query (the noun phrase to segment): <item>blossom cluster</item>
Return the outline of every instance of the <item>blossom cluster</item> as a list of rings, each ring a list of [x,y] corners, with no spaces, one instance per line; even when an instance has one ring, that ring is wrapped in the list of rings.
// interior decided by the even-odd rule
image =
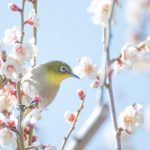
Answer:
[[[93,24],[103,26],[101,27],[106,27],[108,26],[111,15],[112,15],[112,19],[111,23],[114,24],[116,21],[116,5],[119,3],[115,2],[114,6],[115,4],[114,9],[113,6],[113,0],[92,0],[91,3],[92,4],[88,7],[87,11],[91,14],[93,14],[91,18],[92,18],[92,20]],[[112,9],[112,7],[113,8],[113,12]]]
[[[133,133],[137,127],[138,127],[144,123],[144,118],[143,105],[139,104],[135,104],[131,105],[125,108],[124,111],[120,113],[119,118],[120,128],[122,129],[128,133]]]
[[[35,37],[32,37],[29,41],[24,41],[23,38],[25,35],[23,28],[27,24],[34,28],[39,27],[39,20],[37,15],[35,9],[31,9],[28,16],[24,21],[22,27],[14,26],[5,30],[4,35],[0,40],[0,146],[5,147],[11,144],[13,149],[17,149],[18,145],[17,144],[18,137],[21,133],[17,130],[20,129],[18,119],[20,115],[20,112],[24,111],[21,124],[21,128],[23,128],[23,138],[25,147],[32,146],[39,146],[39,149],[48,150],[56,149],[50,145],[44,145],[40,143],[37,135],[36,134],[35,125],[41,118],[41,110],[33,103],[37,103],[37,98],[31,102],[33,104],[28,106],[20,104],[18,96],[18,83],[20,83],[22,77],[32,66],[33,59],[37,56],[38,51],[38,47],[35,43]],[[17,4],[11,3],[7,5],[11,12],[15,12],[22,13],[22,9]],[[23,104],[27,101],[27,96],[24,92],[20,84],[20,93],[21,99]],[[32,135],[29,134],[32,129]]]
[[[137,45],[133,44],[128,44],[130,43],[125,44],[121,50],[121,54],[120,55],[114,62],[112,66],[115,73],[119,72],[120,71],[132,69],[131,70],[145,71],[149,71],[150,67],[149,69],[150,60],[149,62],[150,54],[150,36],[148,36],[147,39]]]
[[[81,79],[86,78],[90,78],[92,80],[91,85],[92,88],[98,88],[102,86],[104,81],[104,70],[102,69],[98,69],[98,66],[95,64],[93,62],[91,58],[84,56],[86,57],[81,57],[79,60],[79,65],[74,67],[74,71]]]

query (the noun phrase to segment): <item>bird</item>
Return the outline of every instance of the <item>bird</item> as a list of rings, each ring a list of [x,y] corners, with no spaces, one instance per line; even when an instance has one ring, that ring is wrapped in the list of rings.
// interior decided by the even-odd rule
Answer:
[[[67,78],[74,77],[79,79],[79,77],[75,74],[73,72],[70,66],[66,63],[62,61],[54,60],[55,61],[46,62],[48,63],[38,65],[29,70],[22,78],[21,83],[23,91],[24,92],[26,96],[25,101],[24,103],[28,104],[31,103],[31,99],[32,99],[36,96],[38,96],[40,99],[38,105],[39,108],[45,108],[53,101],[59,90],[61,82],[65,79]]]

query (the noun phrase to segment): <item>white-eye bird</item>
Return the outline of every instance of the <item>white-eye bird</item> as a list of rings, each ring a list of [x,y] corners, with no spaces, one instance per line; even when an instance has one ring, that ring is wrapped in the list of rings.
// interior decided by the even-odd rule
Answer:
[[[30,98],[30,102],[33,97],[38,96],[40,97],[39,106],[40,108],[45,107],[46,107],[50,104],[57,94],[58,91],[60,86],[61,81],[62,81],[67,78],[72,77],[80,78],[78,76],[74,74],[70,66],[64,62],[60,61],[51,61],[49,62],[44,64],[38,65],[33,68],[24,75],[21,82],[24,93],[26,94],[29,100]]]

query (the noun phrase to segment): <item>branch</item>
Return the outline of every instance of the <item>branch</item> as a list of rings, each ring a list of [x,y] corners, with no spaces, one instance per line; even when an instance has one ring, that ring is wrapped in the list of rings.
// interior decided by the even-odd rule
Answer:
[[[33,27],[33,35],[35,42],[34,44],[36,45],[37,43],[37,28],[35,27]],[[35,10],[36,15],[37,13],[37,1],[39,0],[36,0],[31,3],[33,3],[33,7]],[[36,66],[36,57],[34,57],[33,60],[34,62],[33,67]]]
[[[114,129],[116,133],[115,138],[116,136],[116,150],[121,150],[121,140],[119,134],[117,134],[118,130],[117,120],[116,113],[115,105],[114,100],[112,86],[112,75],[111,73],[107,73],[106,86],[107,93],[110,107],[111,117],[113,123]],[[111,64],[110,55],[110,48],[109,48],[111,40],[111,23],[113,11],[115,3],[114,0],[112,6],[111,11],[111,15],[109,20],[109,24],[108,27],[104,28],[103,29],[103,40],[104,38],[103,44],[103,48],[106,55],[106,63],[105,61],[106,69],[106,73],[109,68]]]
[[[25,4],[25,0],[22,0],[22,7],[20,12],[21,14],[21,39],[20,43],[24,42],[23,41],[24,35],[24,12]]]
[[[100,106],[98,105],[94,110],[82,127],[80,128],[78,132],[75,136],[74,140],[71,141],[68,145],[66,149],[67,150],[82,150],[85,146],[88,143],[95,133],[100,127],[103,123],[107,117],[108,115],[108,106],[106,105]]]
[[[19,132],[20,134],[19,135],[20,139],[20,143],[21,149],[19,150],[24,150],[24,139],[23,134],[24,136],[23,130],[21,125],[23,117],[23,112],[20,108],[19,112],[20,110],[18,121]],[[19,105],[22,105],[21,95],[20,86],[20,81],[19,81],[16,86],[17,90],[17,96],[19,103]]]
[[[64,150],[64,148],[71,134],[75,128],[75,126],[77,122],[77,121],[82,109],[83,109],[84,105],[84,100],[80,100],[80,105],[77,111],[77,114],[75,119],[70,128],[68,132],[64,138],[63,142],[61,146],[60,150]]]

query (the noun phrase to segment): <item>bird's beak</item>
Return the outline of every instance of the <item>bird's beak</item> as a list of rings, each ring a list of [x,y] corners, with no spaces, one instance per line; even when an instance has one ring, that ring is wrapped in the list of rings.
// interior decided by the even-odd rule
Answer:
[[[76,78],[80,79],[77,75],[71,72],[71,74],[70,72],[71,76],[75,77]]]

